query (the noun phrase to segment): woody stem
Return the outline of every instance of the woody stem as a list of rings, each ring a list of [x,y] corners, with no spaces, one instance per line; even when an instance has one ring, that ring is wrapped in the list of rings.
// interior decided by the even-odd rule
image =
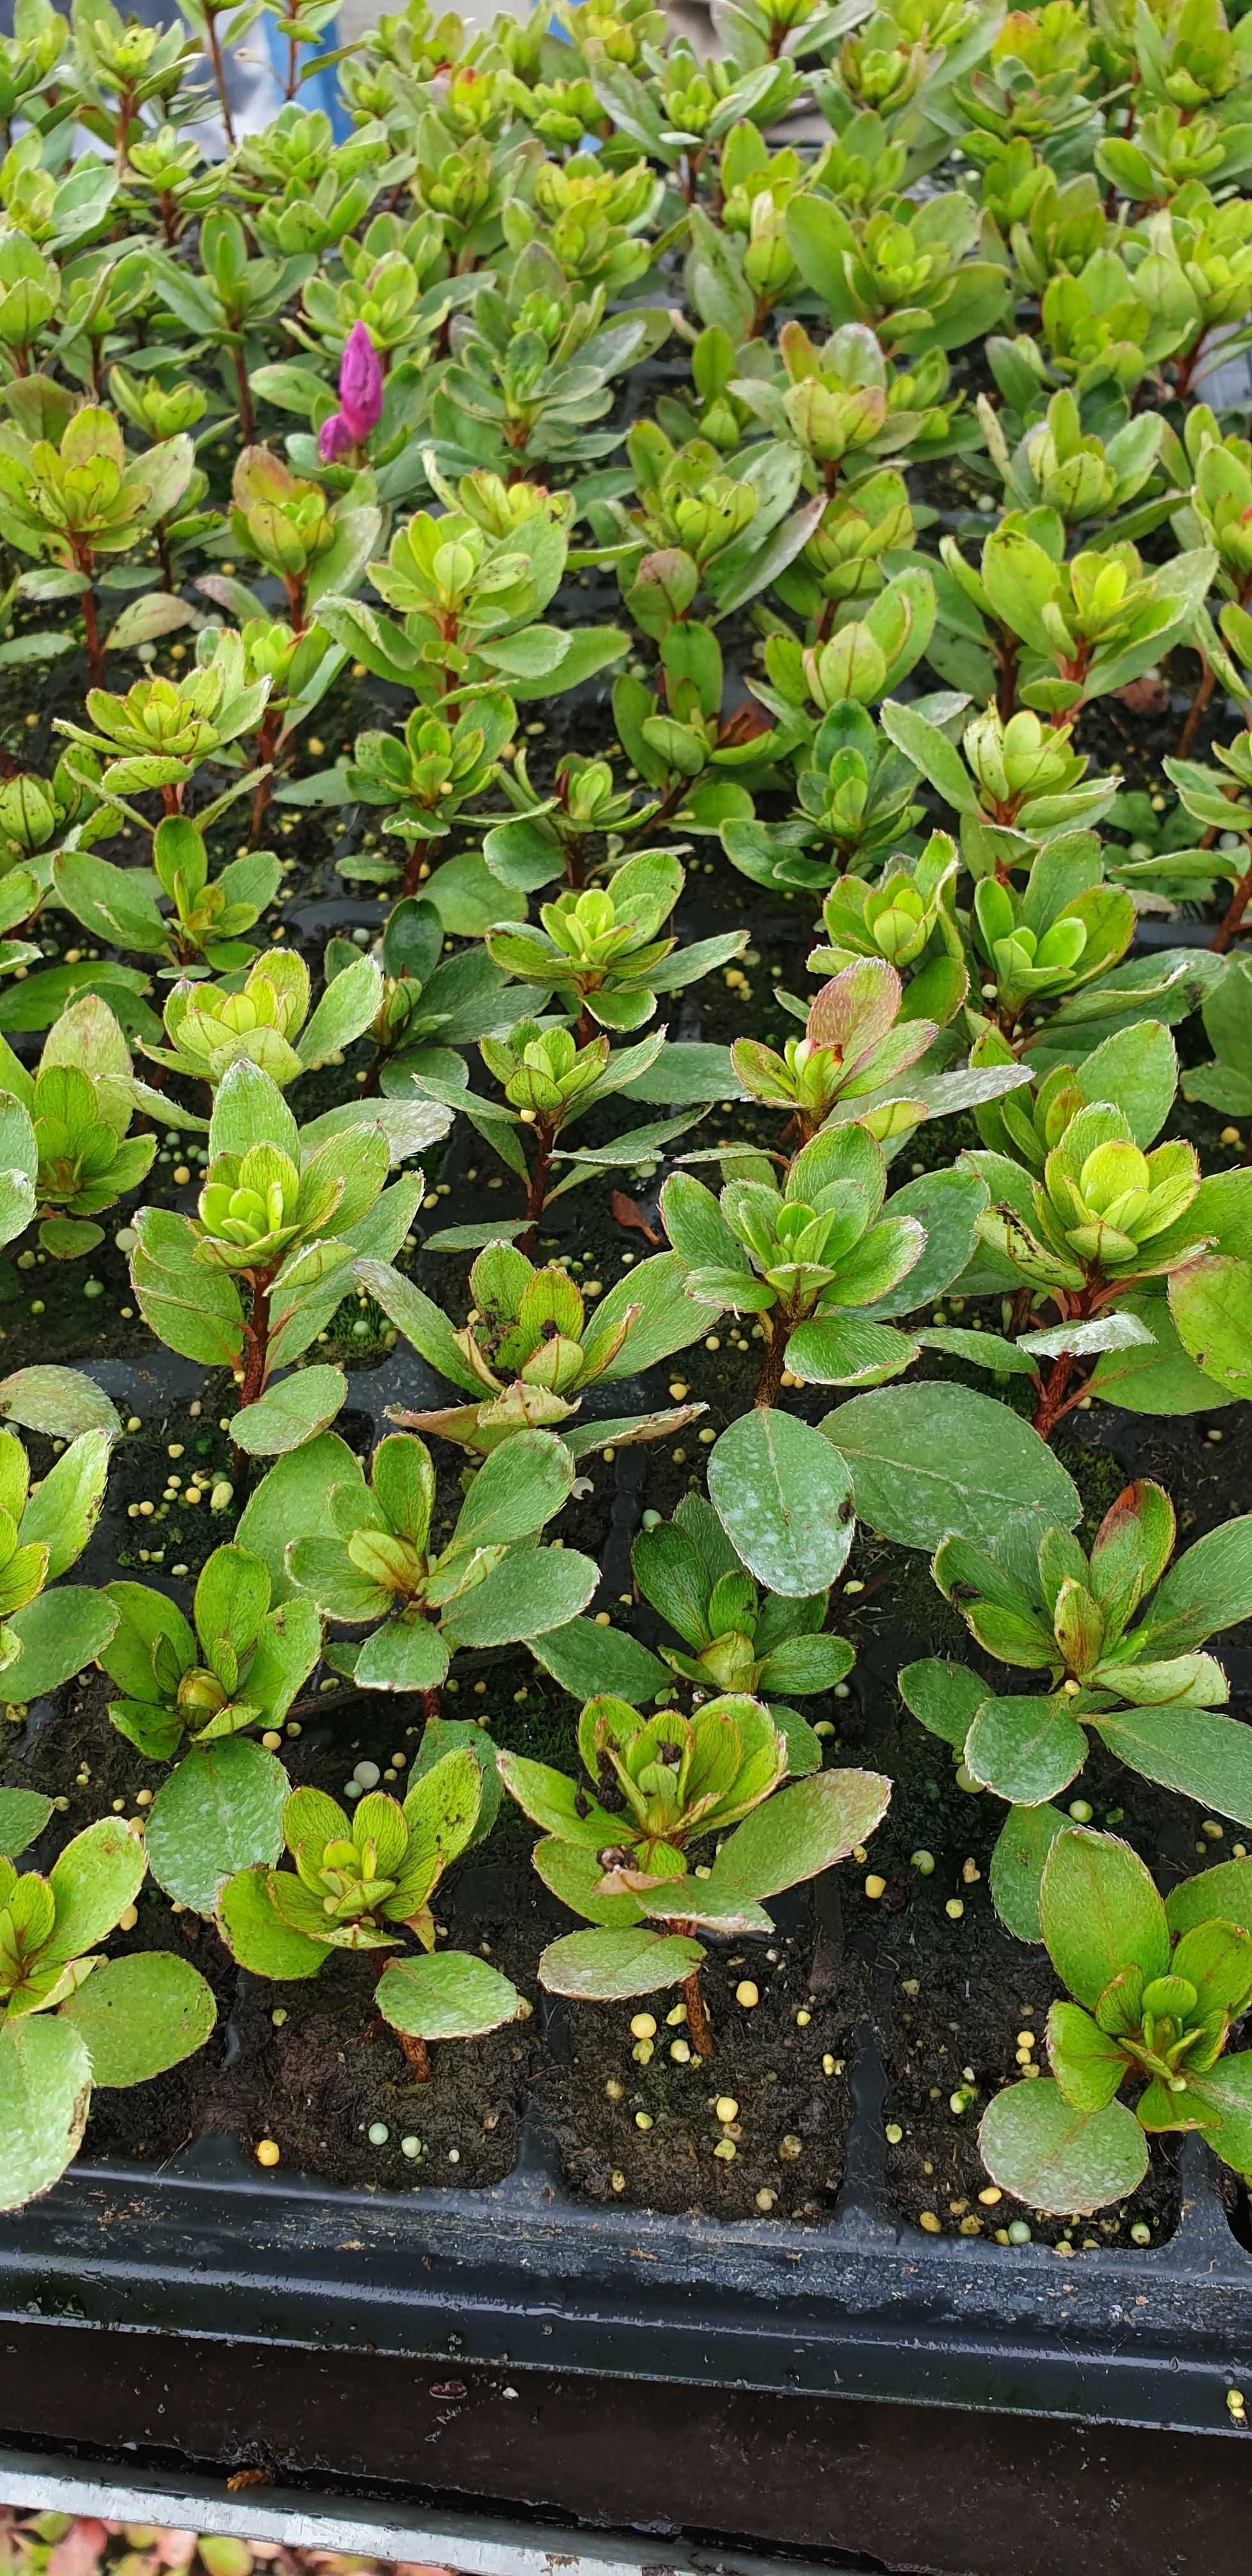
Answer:
[[[270,1278],[265,1275],[253,1276],[250,1314],[245,1325],[245,1360],[239,1407],[240,1412],[257,1401],[263,1390],[268,1366],[268,1346],[270,1323],[269,1308]],[[247,1474],[248,1460],[236,1443],[233,1450],[236,1475]]]
[[[88,571],[80,597],[85,633],[85,644],[92,685],[103,688],[105,676],[103,653],[100,638],[94,590]]]
[[[418,2035],[396,2032],[400,2048],[416,2082],[425,2084],[430,2078],[430,2059],[426,2041]]]
[[[265,772],[258,780],[254,794],[249,823],[249,846],[256,848],[272,795],[273,782],[272,767],[279,723],[276,712],[267,708],[258,731],[257,744],[257,765]]]
[[[681,1993],[686,2011],[687,2027],[692,2047],[699,2058],[706,2059],[713,2054],[713,2045],[700,1980],[700,1970],[698,1965],[682,1983]]]
[[[1075,1364],[1075,1354],[1063,1351],[1054,1360],[1047,1377],[1042,1383],[1039,1403],[1034,1420],[1033,1428],[1046,1441],[1064,1408],[1064,1399]]]
[[[525,1212],[526,1226],[517,1246],[527,1259],[533,1252],[538,1223],[543,1213],[550,1176],[556,1129],[552,1122],[541,1117],[536,1120],[536,1161],[529,1185]]]
[[[1227,949],[1240,926],[1249,903],[1252,899],[1252,863],[1235,885],[1227,911],[1210,941],[1210,950],[1221,953]],[[1247,845],[1252,849],[1252,841]]]
[[[767,1342],[754,1401],[758,1407],[769,1407],[776,1402],[781,1389],[788,1335],[788,1320],[776,1312],[774,1316],[766,1319]]]
[[[1212,666],[1204,659],[1201,677],[1194,694],[1177,747],[1176,757],[1185,760],[1190,754],[1202,715],[1215,686],[1216,675]]]
[[[421,2036],[402,2032],[389,2023],[407,2064],[416,2082],[423,2083],[430,2079],[430,2063],[427,2043]],[[385,1949],[374,1953],[373,1977],[376,1988],[391,1961],[391,1952]]]
[[[230,148],[234,148],[236,138],[232,119],[220,41],[216,23],[216,12],[210,7],[205,14],[207,43],[220,103],[226,140]]]

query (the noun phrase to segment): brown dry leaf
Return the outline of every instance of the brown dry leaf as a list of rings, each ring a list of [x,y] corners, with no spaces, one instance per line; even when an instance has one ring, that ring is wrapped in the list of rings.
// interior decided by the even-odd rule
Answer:
[[[610,1210],[615,1222],[624,1229],[639,1231],[653,1247],[658,1246],[661,1238],[654,1230],[639,1205],[623,1191],[613,1190],[610,1199]]]
[[[1112,692],[1119,702],[1136,715],[1157,715],[1166,711],[1170,703],[1170,688],[1161,677],[1143,676]]]

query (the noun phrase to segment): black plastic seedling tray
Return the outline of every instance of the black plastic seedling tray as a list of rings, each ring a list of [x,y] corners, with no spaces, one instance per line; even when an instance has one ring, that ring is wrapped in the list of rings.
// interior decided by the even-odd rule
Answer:
[[[505,2369],[586,2374],[802,2396],[827,2395],[1195,2432],[1239,2432],[1227,2398],[1252,2372],[1252,2257],[1233,2236],[1204,2151],[1193,2142],[1184,2158],[1181,2223],[1170,2243],[1147,2252],[1101,2249],[1062,2259],[1045,2247],[926,2236],[890,2216],[880,2161],[883,2081],[873,2035],[859,2037],[845,2180],[829,2222],[723,2224],[578,2201],[563,2184],[555,2151],[530,2110],[511,2176],[490,2190],[347,2191],[277,2173],[262,2180],[230,2140],[204,2139],[166,2170],[80,2163],[46,2198],[5,2222],[0,2239],[0,2314],[22,2318]]]

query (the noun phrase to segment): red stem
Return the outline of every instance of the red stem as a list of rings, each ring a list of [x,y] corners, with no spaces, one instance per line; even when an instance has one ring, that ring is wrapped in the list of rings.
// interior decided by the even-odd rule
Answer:
[[[104,658],[100,639],[96,607],[89,565],[79,566],[87,575],[80,597],[85,633],[85,642],[92,687],[103,687],[105,678]]]
[[[245,1328],[246,1354],[240,1401],[240,1410],[257,1401],[263,1391],[268,1363],[270,1276],[256,1273],[252,1279],[251,1312]]]
[[[525,1212],[526,1228],[518,1243],[518,1248],[528,1259],[533,1252],[538,1226],[545,1204],[554,1148],[556,1128],[549,1120],[538,1117],[535,1128],[537,1150],[535,1166],[530,1180]]]
[[[776,1310],[773,1316],[766,1319],[767,1342],[754,1401],[758,1407],[768,1408],[776,1402],[780,1392],[789,1330],[789,1320]]]
[[[222,113],[224,128],[228,146],[233,150],[236,139],[231,113],[219,36],[217,31],[215,11],[210,7],[205,12],[207,42]]]
[[[713,2044],[700,1981],[700,1970],[698,1965],[682,1983],[681,1993],[686,2010],[687,2027],[692,2047],[699,2058],[708,2059],[713,2053]]]
[[[1240,926],[1252,895],[1252,863],[1236,885],[1227,911],[1210,942],[1211,951],[1221,953],[1227,949]],[[1252,850],[1252,840],[1246,845]]]

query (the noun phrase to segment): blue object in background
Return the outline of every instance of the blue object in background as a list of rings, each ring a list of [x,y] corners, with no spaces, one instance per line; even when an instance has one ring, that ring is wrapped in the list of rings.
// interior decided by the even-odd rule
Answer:
[[[335,63],[321,68],[309,68],[322,55],[336,51],[336,37],[333,25],[325,30],[316,47],[301,46],[301,59],[304,74],[296,94],[296,103],[307,109],[319,109],[329,117],[336,144],[345,141],[353,131],[352,121],[340,97]],[[278,21],[266,11],[262,17],[267,53],[279,87],[280,99],[288,76],[288,47],[286,39],[280,34]]]

